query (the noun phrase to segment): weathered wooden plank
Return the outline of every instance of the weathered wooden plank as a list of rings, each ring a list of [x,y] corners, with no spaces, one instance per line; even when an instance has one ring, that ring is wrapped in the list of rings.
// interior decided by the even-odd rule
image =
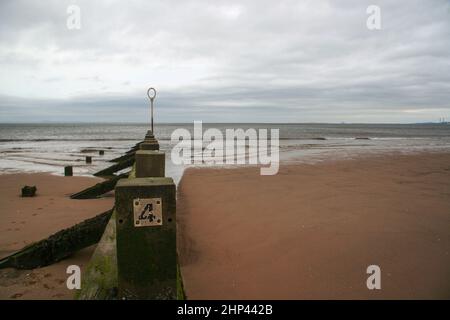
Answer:
[[[135,161],[134,157],[128,159],[113,165],[109,167],[99,171],[93,175],[96,176],[109,176],[113,174],[118,171],[122,170],[129,167],[133,165]]]
[[[119,162],[127,160],[130,158],[134,157],[135,155],[136,150],[135,150],[131,152],[121,156],[113,159],[108,162]]]
[[[118,180],[123,178],[127,178],[129,173],[124,173],[119,175],[105,181],[96,184],[96,185],[92,186],[70,196],[73,199],[92,199],[97,197],[105,193],[113,190]]]
[[[112,214],[113,208],[92,218],[86,220],[69,228],[60,231],[47,238],[27,246],[18,252],[5,258],[0,261],[0,268],[5,268],[10,267],[20,269],[31,269],[48,265],[59,261],[69,256],[75,252],[98,242],[99,241]]]

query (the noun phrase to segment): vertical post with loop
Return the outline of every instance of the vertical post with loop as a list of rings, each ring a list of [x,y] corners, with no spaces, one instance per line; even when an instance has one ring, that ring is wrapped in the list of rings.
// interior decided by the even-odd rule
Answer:
[[[151,105],[151,129],[152,133],[154,132],[153,119],[153,102],[156,96],[156,90],[152,87],[148,89],[147,94],[148,98],[150,99]]]

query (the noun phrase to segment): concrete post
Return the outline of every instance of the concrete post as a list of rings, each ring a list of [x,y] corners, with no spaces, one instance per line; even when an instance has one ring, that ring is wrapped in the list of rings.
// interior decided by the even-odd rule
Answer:
[[[159,143],[157,142],[146,142],[144,139],[144,142],[140,144],[140,149],[143,150],[159,150]]]
[[[90,156],[86,156],[85,160],[87,164],[88,162],[88,164],[92,163],[92,157]]]
[[[148,130],[145,136],[145,138],[154,138],[154,135],[152,131],[150,130]]]
[[[73,176],[73,171],[72,166],[65,166],[64,169],[64,175],[67,176]]]
[[[158,141],[154,138],[145,138],[143,142],[144,143],[158,143]]]
[[[122,179],[116,184],[115,193],[117,240],[118,281],[120,299],[176,299],[176,279],[177,275],[176,258],[176,189],[172,178],[136,178],[134,179]]]
[[[99,150],[99,155],[104,155],[104,150]]]
[[[165,153],[160,151],[144,150],[140,150],[135,153],[136,173],[136,178],[151,177],[165,177]]]

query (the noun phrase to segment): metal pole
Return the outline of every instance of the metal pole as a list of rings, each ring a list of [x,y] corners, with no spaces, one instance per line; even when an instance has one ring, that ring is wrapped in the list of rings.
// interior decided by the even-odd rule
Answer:
[[[154,132],[154,128],[153,117],[153,99],[151,99],[151,129],[152,133]]]
[[[151,102],[151,132],[153,133],[154,128],[153,123],[153,102],[156,96],[156,90],[152,87],[150,88],[149,88],[147,92],[147,96],[148,96]]]

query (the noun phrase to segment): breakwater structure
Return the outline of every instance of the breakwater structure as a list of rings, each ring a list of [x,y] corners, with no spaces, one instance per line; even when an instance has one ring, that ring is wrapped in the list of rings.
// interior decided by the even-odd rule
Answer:
[[[10,267],[21,269],[32,269],[48,265],[63,260],[75,252],[96,243],[97,246],[81,277],[81,289],[76,291],[75,298],[82,300],[101,299],[185,299],[181,275],[178,263],[176,245],[176,187],[172,178],[165,176],[165,153],[159,150],[159,144],[153,133],[153,101],[156,95],[156,89],[150,88],[147,93],[151,103],[151,129],[147,131],[144,140],[131,147],[123,156],[110,160],[114,164],[93,174],[106,180],[72,195],[71,199],[91,199],[113,190],[115,191],[115,203],[113,208],[67,229],[62,230],[45,239],[32,244],[13,254],[0,260],[0,268]]]

